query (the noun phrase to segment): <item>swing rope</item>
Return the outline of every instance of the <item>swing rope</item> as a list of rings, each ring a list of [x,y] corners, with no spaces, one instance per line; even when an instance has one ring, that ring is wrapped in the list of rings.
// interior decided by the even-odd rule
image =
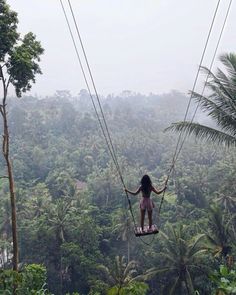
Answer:
[[[86,64],[95,94],[95,96],[102,118],[100,118],[93,96],[91,92],[87,78],[85,72],[75,40],[67,14],[64,6],[62,0],[60,0],[61,5],[72,40],[76,53],[83,76],[89,93],[96,116],[99,122],[100,127],[112,159],[114,163],[124,189],[126,188],[124,180],[122,175],[121,170],[111,136],[107,123],[100,100],[91,69],[83,43],[77,22],[75,17],[73,8],[70,0],[68,0],[68,3],[78,37]],[[202,64],[212,31],[219,6],[221,0],[218,1],[213,17],[204,48],[201,58],[197,73],[195,78],[193,87],[186,110],[184,118],[184,123],[186,121],[193,95],[197,82]],[[167,177],[165,182],[165,186],[167,186],[169,179],[177,161],[179,155],[182,149],[187,136],[185,136],[181,143],[182,136],[183,130],[181,130],[178,139],[170,168],[168,172]],[[223,32],[230,9],[233,0],[231,0],[227,12],[225,19],[211,64],[210,70],[212,67],[216,54]],[[131,203],[128,193],[125,191],[130,211],[135,228],[136,228],[136,224]],[[165,191],[164,192],[160,204],[158,212],[158,216],[159,218],[164,199]],[[204,87],[201,95],[203,95],[209,76],[208,76],[204,85]],[[198,105],[191,120],[193,120],[195,116],[199,105]],[[148,244],[141,239],[146,245],[150,245],[151,243]]]
[[[226,13],[220,33],[218,39],[214,52],[210,65],[208,73],[201,93],[200,98],[194,112],[190,122],[192,124],[199,108],[201,102],[201,98],[203,97],[210,75],[216,56],[219,47],[223,34],[229,14],[231,9],[232,3],[233,0],[230,0]],[[187,117],[187,113],[188,113],[193,95],[196,85],[197,80],[202,66],[202,63],[209,40],[213,26],[219,6],[220,2],[221,1],[218,1],[211,25],[208,35],[205,47],[204,48],[200,63],[191,93],[189,101],[183,122],[186,122]],[[168,181],[177,161],[185,142],[188,135],[185,133],[181,145],[180,142],[183,131],[183,128],[180,132],[178,140],[171,165],[168,174],[165,184],[167,185]],[[158,212],[158,216],[160,216],[160,214],[163,202],[164,201],[165,191],[163,193]],[[180,146],[178,150],[178,148],[179,144]]]
[[[86,63],[95,93],[95,94],[102,117],[102,121],[100,117],[90,88],[80,56],[76,42],[71,27],[63,2],[60,0],[60,2],[63,12],[70,34],[74,47],[76,54],[86,85],[97,118],[109,151],[109,152],[114,163],[124,189],[126,188],[119,164],[111,137],[105,117],[97,90],[92,73],[85,50],[79,30],[78,26],[73,10],[70,0],[68,2],[76,30],[81,46]],[[135,228],[136,224],[132,207],[130,199],[127,192],[125,191],[130,211]]]

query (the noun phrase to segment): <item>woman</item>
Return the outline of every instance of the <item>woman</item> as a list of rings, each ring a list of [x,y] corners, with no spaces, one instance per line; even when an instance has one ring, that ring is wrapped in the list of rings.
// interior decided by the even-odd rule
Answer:
[[[141,228],[143,232],[144,226],[145,212],[148,211],[149,227],[150,231],[152,227],[152,213],[154,206],[154,204],[150,197],[152,191],[153,192],[157,194],[160,194],[166,190],[166,184],[165,186],[162,190],[158,190],[152,186],[152,182],[149,176],[148,175],[144,175],[141,180],[141,184],[137,191],[133,192],[125,188],[125,191],[130,194],[135,195],[139,194],[140,192],[142,193],[142,197],[140,201],[141,224]]]

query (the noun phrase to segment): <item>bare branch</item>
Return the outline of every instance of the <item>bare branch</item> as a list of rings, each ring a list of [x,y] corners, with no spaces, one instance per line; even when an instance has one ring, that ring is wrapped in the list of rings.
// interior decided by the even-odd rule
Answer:
[[[0,66],[2,69],[7,66],[7,63],[5,63],[1,66]]]
[[[3,117],[3,107],[4,106],[0,105],[0,112]]]
[[[8,179],[10,177],[6,176],[0,176],[0,179]]]
[[[6,84],[6,89],[7,91],[10,83],[11,75],[10,75]]]

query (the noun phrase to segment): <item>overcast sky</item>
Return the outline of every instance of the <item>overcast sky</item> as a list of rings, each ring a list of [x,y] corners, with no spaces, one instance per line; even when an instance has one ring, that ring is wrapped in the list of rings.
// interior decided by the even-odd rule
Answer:
[[[187,93],[192,87],[211,20],[218,0],[71,0],[80,29],[88,57],[99,93],[106,95],[110,93],[119,93],[123,90],[130,90],[147,94],[151,92],[156,93],[163,93],[174,89]],[[37,78],[31,94],[46,95],[54,94],[56,90],[68,89],[74,94],[78,93],[82,88],[86,88],[78,64],[73,46],[62,11],[59,0],[7,0],[13,10],[18,11],[19,21],[19,30],[23,35],[29,31],[35,32],[45,50],[41,64],[43,75]],[[226,52],[236,52],[236,4],[234,0],[219,50],[219,53]],[[214,47],[220,31],[229,0],[222,0],[208,51],[203,65],[208,66],[213,53]],[[65,6],[68,1],[64,0]]]

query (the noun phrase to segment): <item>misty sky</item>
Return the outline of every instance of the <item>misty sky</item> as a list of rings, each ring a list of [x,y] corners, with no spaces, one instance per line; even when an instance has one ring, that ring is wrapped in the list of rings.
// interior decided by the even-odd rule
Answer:
[[[99,94],[106,95],[110,93],[119,93],[123,90],[130,90],[147,94],[151,92],[156,93],[163,93],[174,89],[187,93],[192,87],[211,20],[218,0],[80,0],[71,0],[77,19]],[[23,34],[31,31],[35,33],[45,49],[41,65],[44,74],[38,78],[31,93],[41,95],[51,95],[57,90],[68,89],[75,95],[85,86],[62,11],[59,0],[8,0],[9,5],[19,14],[19,31]],[[218,53],[227,52],[236,52],[236,3],[233,4]],[[221,4],[211,40],[210,46],[203,65],[209,65],[223,20],[229,0],[224,0]]]

